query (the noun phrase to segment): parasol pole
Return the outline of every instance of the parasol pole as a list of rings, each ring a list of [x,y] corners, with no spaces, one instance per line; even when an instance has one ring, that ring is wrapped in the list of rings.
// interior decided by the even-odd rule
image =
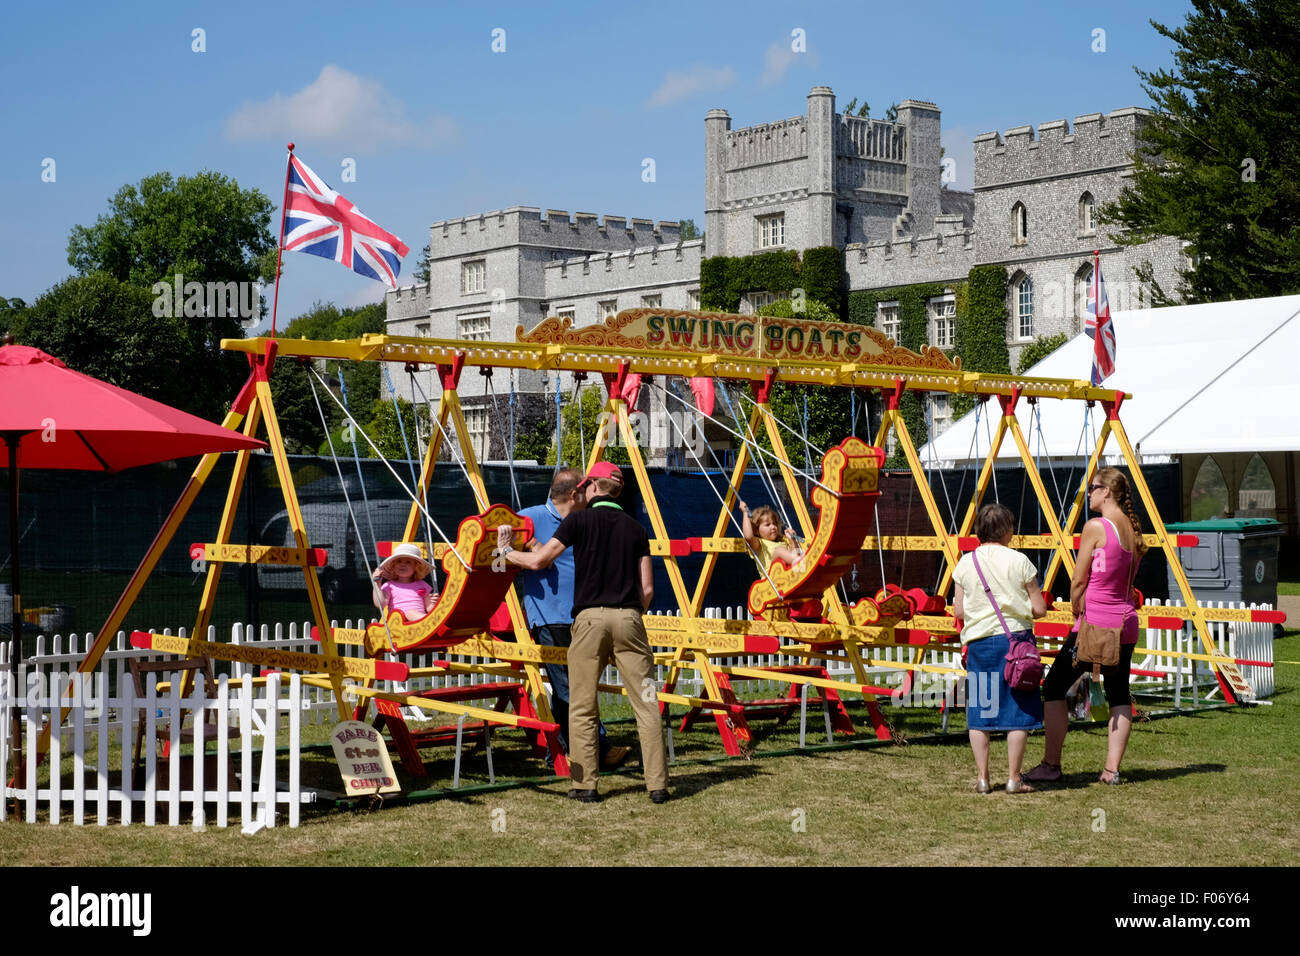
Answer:
[[[8,686],[0,696],[7,697],[12,716],[10,753],[14,756],[14,774],[12,779],[20,786],[24,782],[22,753],[18,682],[18,659],[22,653],[22,622],[23,618],[19,553],[20,535],[18,528],[19,480],[18,457],[19,445],[26,431],[5,431],[4,439],[8,447],[10,540],[11,548],[11,590],[12,594],[11,643],[8,673]],[[0,767],[0,778],[6,773],[7,767]]]
[[[281,228],[279,232],[277,244],[277,263],[273,301],[273,307],[271,337],[276,338],[278,303],[278,293],[280,281],[283,244],[288,198],[290,173],[292,166],[292,157],[295,144],[291,142],[287,144],[288,154],[286,162],[286,168],[284,192],[281,211]]]

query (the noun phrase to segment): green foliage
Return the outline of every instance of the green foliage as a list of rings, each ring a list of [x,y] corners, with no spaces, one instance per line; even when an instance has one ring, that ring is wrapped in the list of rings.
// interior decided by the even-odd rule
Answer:
[[[10,312],[15,343],[36,347],[64,361],[70,368],[196,414],[203,414],[209,407],[196,392],[191,376],[202,370],[179,360],[188,354],[186,319],[152,315],[153,296],[145,289],[117,279],[100,271],[88,275],[68,278],[41,295],[27,310]]]
[[[1022,348],[1016,371],[1020,373],[1027,372],[1031,367],[1068,342],[1072,336],[1064,332],[1035,338],[1032,342]]]
[[[405,399],[398,398],[397,403],[402,419],[402,426],[398,422],[398,412],[391,401],[380,399],[374,401],[371,407],[371,420],[365,430],[378,448],[383,457],[390,460],[405,460],[409,451],[411,458],[418,459],[419,455],[415,431],[417,412],[422,433],[426,435],[432,426],[428,407],[422,404],[417,408]],[[358,436],[358,449],[364,457],[377,457],[373,449]],[[336,439],[336,449],[342,455],[342,447]],[[402,430],[404,426],[406,440],[404,444]],[[346,444],[349,454],[351,446]]]
[[[276,241],[270,227],[273,204],[259,189],[242,190],[235,181],[213,171],[202,171],[194,176],[175,179],[166,171],[143,178],[137,186],[124,185],[110,202],[110,213],[98,217],[94,226],[74,226],[68,242],[68,262],[82,275],[101,270],[124,282],[146,287],[181,272],[187,281],[254,281],[274,277]]]
[[[805,250],[803,261],[794,250],[780,250],[739,257],[711,257],[703,260],[701,266],[701,304],[703,309],[735,313],[739,309],[741,296],[757,290],[785,294],[802,287],[808,299],[823,302],[838,316],[843,272],[842,253],[832,247]]]
[[[325,439],[311,385],[314,380],[306,367],[292,360],[278,360],[271,376],[272,393],[286,446],[291,451],[309,452],[322,446]],[[341,309],[330,303],[317,302],[307,312],[291,321],[282,332],[282,338],[305,338],[317,340],[352,339],[368,333],[381,333],[384,329],[385,306],[381,303]],[[339,374],[343,377],[347,403],[352,414],[359,422],[367,423],[372,402],[381,395],[381,370],[378,362],[335,362],[322,361],[317,367],[327,381],[336,382]],[[328,395],[320,394],[320,403],[332,432],[346,422],[342,411]]]
[[[874,328],[877,309],[878,299],[874,291],[856,291],[848,293],[847,318],[848,322]]]
[[[684,241],[705,238],[705,233],[697,227],[693,219],[681,219],[680,223],[679,238]]]
[[[429,283],[431,276],[430,258],[431,252],[431,243],[426,243],[419,256],[414,270],[411,275],[412,279],[418,283],[425,284]]]
[[[787,298],[778,300],[759,309],[757,314],[761,316],[783,318],[801,318],[813,321],[824,322],[830,322],[837,321],[837,317],[831,309],[822,302],[808,297],[804,304],[804,311],[796,314],[793,301]]]
[[[534,421],[530,427],[516,429],[514,455],[515,460],[534,460],[540,463],[546,463],[554,438],[554,419],[543,415]]]
[[[580,391],[578,402],[569,401],[562,407],[563,433],[562,463],[568,467],[585,468],[587,458],[590,454],[598,432],[602,426],[604,402],[600,386],[587,386]],[[610,423],[603,459],[620,465],[630,464],[630,459],[619,438],[616,424]],[[545,463],[552,466],[556,465],[556,449],[552,433],[550,445],[545,458]]]
[[[893,123],[897,122],[898,110],[898,103],[892,103],[887,109],[884,115],[884,120],[887,122]]]
[[[1300,110],[1300,15],[1295,2],[1193,0],[1185,25],[1174,30],[1152,21],[1155,30],[1175,44],[1173,70],[1137,71],[1156,111],[1143,131],[1131,181],[1116,200],[1100,209],[1101,220],[1125,227],[1115,238],[1125,246],[1172,235],[1185,240],[1197,264],[1193,272],[1183,274],[1176,292],[1185,302],[1207,302],[1291,294],[1300,291],[1300,152],[1295,147],[1295,117]],[[1152,285],[1155,302],[1169,301],[1168,293],[1152,283],[1149,264],[1139,271],[1139,278]]]
[[[956,350],[961,357],[963,370],[991,373],[1010,373],[1009,353],[1006,345],[1007,323],[1006,299],[1008,279],[1005,268],[999,265],[975,266],[969,273],[967,286],[958,289],[956,300]],[[953,401],[954,416],[964,415],[974,407],[974,398],[969,395],[957,395]]]
[[[870,109],[869,104],[865,99],[859,108],[858,101],[855,96],[846,106],[844,112],[845,116],[851,116],[855,115],[860,118],[868,118],[870,115]]]

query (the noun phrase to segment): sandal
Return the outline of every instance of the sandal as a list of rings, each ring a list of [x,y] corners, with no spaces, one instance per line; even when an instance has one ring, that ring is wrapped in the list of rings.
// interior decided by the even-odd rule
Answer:
[[[1061,766],[1044,761],[1026,773],[1022,775],[1022,779],[1027,781],[1043,783],[1060,781],[1063,777]]]
[[[1104,769],[1098,779],[1100,783],[1113,786],[1119,786],[1122,782],[1120,774],[1117,770],[1113,771],[1108,769]],[[1107,780],[1107,774],[1111,775]]]
[[[979,778],[974,791],[978,794],[987,794],[991,792],[991,788],[988,779],[984,778]]]
[[[1017,779],[1008,779],[1005,789],[1008,794],[1014,794],[1034,792],[1035,788],[1026,781],[1024,775]]]

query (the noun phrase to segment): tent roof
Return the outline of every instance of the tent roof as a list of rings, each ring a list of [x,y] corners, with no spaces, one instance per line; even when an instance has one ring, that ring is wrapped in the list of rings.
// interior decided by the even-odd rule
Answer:
[[[1300,378],[1296,365],[1300,350],[1300,297],[1291,296],[1112,313],[1117,339],[1116,372],[1102,384],[1133,394],[1119,412],[1130,439],[1141,457],[1196,453],[1284,451],[1300,450]],[[1042,427],[1041,449],[1030,407],[1022,400],[1017,413],[1032,453],[1052,457],[1074,457],[1090,453],[1091,447],[1079,450],[1085,415],[1082,402],[1043,399],[1039,403]],[[985,457],[998,410],[994,402],[985,405],[976,446],[974,411],[953,423],[950,429],[920,450],[922,461],[963,462]],[[1027,372],[1029,376],[1086,379],[1091,366],[1092,340],[1081,333]],[[1005,439],[999,458],[1018,458],[1013,440]],[[1094,436],[1102,421],[1101,409],[1093,410]],[[1117,445],[1109,441],[1106,452],[1118,455]]]

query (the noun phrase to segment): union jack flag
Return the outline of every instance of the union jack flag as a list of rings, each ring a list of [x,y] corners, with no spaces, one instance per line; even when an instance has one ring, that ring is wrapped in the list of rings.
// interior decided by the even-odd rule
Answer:
[[[1093,339],[1093,357],[1091,371],[1091,385],[1097,386],[1115,371],[1116,339],[1100,265],[1098,258],[1094,264],[1093,278],[1089,288],[1087,307],[1088,316],[1085,327],[1086,334]]]
[[[282,248],[332,259],[358,273],[396,288],[401,260],[410,250],[400,239],[382,229],[331,187],[295,155],[290,154],[284,218],[282,229]]]

